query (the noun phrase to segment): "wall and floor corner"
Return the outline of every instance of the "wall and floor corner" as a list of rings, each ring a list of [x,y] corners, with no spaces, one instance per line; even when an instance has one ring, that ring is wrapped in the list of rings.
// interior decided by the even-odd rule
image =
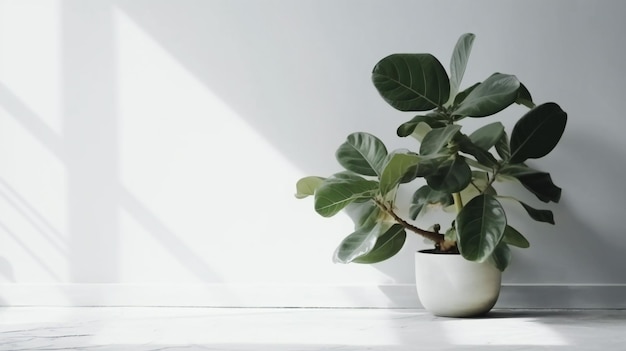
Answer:
[[[347,134],[357,130],[375,133],[393,147],[411,146],[395,137],[395,126],[412,117],[390,109],[376,94],[370,82],[371,67],[381,58],[393,52],[433,52],[445,65],[460,33],[473,32],[477,37],[464,82],[477,82],[496,71],[516,74],[539,102],[556,101],[569,113],[568,127],[561,143],[547,158],[532,165],[548,168],[557,184],[564,189],[561,204],[547,207],[555,211],[556,227],[526,222],[521,216],[509,218],[532,241],[530,250],[515,250],[513,264],[505,274],[500,307],[585,307],[626,308],[626,243],[621,218],[626,189],[621,178],[625,166],[622,107],[626,55],[624,3],[619,1],[356,1],[233,1],[165,0],[35,1],[0,0],[0,305],[149,305],[415,307],[412,252],[425,246],[419,238],[410,238],[400,255],[378,265],[333,265],[330,258],[336,245],[352,228],[348,218],[324,219],[313,214],[311,201],[293,199],[295,180],[306,174],[326,175],[339,169],[331,156]],[[512,108],[506,112],[515,117],[524,110]]]

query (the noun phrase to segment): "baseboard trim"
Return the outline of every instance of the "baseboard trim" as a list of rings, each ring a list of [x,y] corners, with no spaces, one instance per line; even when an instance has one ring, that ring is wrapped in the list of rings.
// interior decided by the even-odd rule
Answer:
[[[183,307],[269,307],[354,308],[421,308],[413,285],[246,285],[231,284],[227,285],[189,284],[178,285],[134,284],[1,284],[0,289],[0,306],[144,306]],[[555,309],[626,309],[626,284],[599,285],[593,284],[569,285],[552,285],[504,284],[496,308]]]

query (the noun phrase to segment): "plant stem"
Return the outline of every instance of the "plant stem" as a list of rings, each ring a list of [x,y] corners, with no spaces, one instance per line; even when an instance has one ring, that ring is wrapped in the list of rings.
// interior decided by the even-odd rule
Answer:
[[[460,193],[453,193],[454,203],[457,214],[462,210],[463,206],[462,198],[461,197]]]
[[[407,222],[395,213],[392,208],[387,207],[384,203],[377,199],[373,199],[378,206],[384,211],[392,217],[397,223],[401,225],[405,228],[426,238],[433,241],[437,244],[444,242],[445,238],[443,234],[438,233],[438,231],[430,231],[419,228]]]

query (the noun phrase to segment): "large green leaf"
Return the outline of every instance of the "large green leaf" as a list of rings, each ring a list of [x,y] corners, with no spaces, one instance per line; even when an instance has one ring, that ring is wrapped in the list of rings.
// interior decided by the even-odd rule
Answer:
[[[504,235],[502,241],[510,245],[516,246],[522,248],[528,248],[530,245],[527,239],[518,231],[511,226],[507,225],[505,229]]]
[[[432,188],[439,191],[450,193],[460,192],[470,184],[472,174],[469,166],[463,157],[457,157],[452,160],[449,160],[443,163],[437,170],[435,174],[425,177],[428,185]]]
[[[384,58],[375,65],[372,75],[372,80],[376,88],[385,101],[395,108],[402,111],[427,111],[443,105],[448,100],[450,90],[449,81],[446,71],[438,60],[430,54],[394,54]]]
[[[451,56],[450,69],[450,99],[452,99],[459,91],[460,84],[464,75],[469,57],[475,37],[475,35],[471,33],[466,33],[459,38]]]
[[[379,222],[372,225],[359,228],[342,240],[342,241],[335,251],[333,259],[335,262],[342,263],[349,263],[358,257],[365,255],[371,251],[375,247],[378,237],[392,226],[385,223]]]
[[[453,115],[458,116],[483,117],[495,114],[515,102],[517,96],[520,83],[515,76],[498,73],[495,73],[471,91],[467,97],[457,106],[456,110],[452,112]]]
[[[315,191],[323,182],[324,178],[315,176],[308,176],[301,179],[297,181],[296,186],[296,192],[295,197],[299,199],[306,198],[306,197],[314,195]]]
[[[428,155],[440,153],[444,148],[447,148],[448,144],[452,139],[460,130],[462,126],[456,125],[449,125],[443,128],[436,128],[427,133],[422,142],[420,146],[420,155]]]
[[[481,84],[482,83],[478,82],[462,91],[457,94],[454,100],[453,106],[457,106],[462,103],[473,90]]]
[[[495,197],[487,194],[483,194],[476,197],[469,201],[463,208],[456,218],[456,224],[458,240],[457,242],[461,255],[468,260],[481,262],[489,258],[503,237],[507,223],[504,210]]]
[[[500,122],[493,122],[482,127],[473,132],[469,137],[473,144],[485,150],[489,150],[501,139],[504,132],[504,125]]]
[[[445,207],[453,204],[454,202],[452,195],[448,193],[437,191],[431,188],[427,184],[421,187],[414,193],[412,202],[409,211],[410,216],[414,221],[417,217],[426,206],[433,205],[439,205]]]
[[[561,195],[561,188],[554,184],[549,173],[541,172],[521,164],[515,165],[508,165],[501,170],[501,174],[511,176],[519,181],[522,185],[539,199],[544,202],[559,202]]]
[[[387,150],[384,144],[376,137],[368,133],[359,132],[348,135],[347,140],[337,149],[336,156],[339,163],[348,170],[360,174],[370,176],[379,176],[386,156],[387,156]]]
[[[528,112],[517,122],[512,131],[510,144],[511,150],[511,163],[521,163],[530,158],[536,159],[547,155],[558,143],[564,131],[567,120],[567,114],[555,103],[546,103],[536,107]]]
[[[495,249],[491,255],[490,260],[495,267],[501,271],[503,271],[507,268],[510,263],[511,259],[511,250],[505,242],[500,242]]]
[[[406,237],[406,232],[402,226],[398,224],[395,224],[376,239],[376,243],[369,253],[358,257],[353,260],[353,262],[358,263],[370,264],[383,261],[393,256],[399,252],[405,243]]]
[[[351,203],[355,201],[368,199],[374,196],[377,192],[379,187],[378,182],[367,180],[362,178],[358,179],[348,178],[328,178],[319,186],[315,192],[315,196],[314,205],[316,212],[325,217],[330,217],[334,215]]]
[[[413,118],[409,121],[404,123],[398,127],[397,131],[397,135],[401,137],[406,137],[414,133],[415,129],[420,123],[424,123],[433,128],[441,128],[446,126],[446,123],[437,119],[433,116],[429,115],[418,115]]]

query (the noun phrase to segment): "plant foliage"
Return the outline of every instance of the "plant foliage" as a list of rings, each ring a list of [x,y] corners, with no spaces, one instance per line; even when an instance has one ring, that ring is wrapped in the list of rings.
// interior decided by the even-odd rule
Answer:
[[[441,251],[457,250],[467,261],[488,262],[503,271],[511,260],[511,247],[528,248],[530,242],[508,223],[502,199],[514,200],[534,221],[555,224],[551,210],[537,209],[513,197],[498,195],[492,184],[497,180],[513,180],[544,202],[559,202],[562,190],[553,183],[550,174],[532,168],[525,164],[526,160],[544,157],[556,147],[565,129],[567,114],[554,102],[535,104],[527,87],[512,74],[496,73],[462,90],[461,85],[475,38],[474,34],[464,34],[459,39],[453,51],[450,63],[450,76],[436,57],[430,54],[393,54],[382,59],[373,68],[372,81],[380,96],[395,109],[402,111],[420,111],[420,113],[398,127],[397,134],[401,137],[413,136],[419,143],[418,151],[396,150],[389,152],[383,142],[372,134],[361,132],[350,134],[336,152],[337,161],[346,170],[326,178],[311,176],[300,179],[296,185],[298,198],[313,196],[315,209],[321,216],[330,217],[345,209],[353,220],[356,229],[339,244],[334,256],[336,262],[376,263],[394,256],[404,245],[407,231],[415,232],[433,241]],[[396,196],[399,186],[422,178],[422,185],[416,190],[408,207],[410,219],[414,220],[432,206],[455,206],[457,213],[455,220],[442,234],[438,224],[427,230],[415,226],[397,214]],[[530,109],[516,123],[509,137],[502,122],[487,119],[514,104],[522,105]],[[459,122],[466,118],[484,118],[487,123],[467,135]]]

